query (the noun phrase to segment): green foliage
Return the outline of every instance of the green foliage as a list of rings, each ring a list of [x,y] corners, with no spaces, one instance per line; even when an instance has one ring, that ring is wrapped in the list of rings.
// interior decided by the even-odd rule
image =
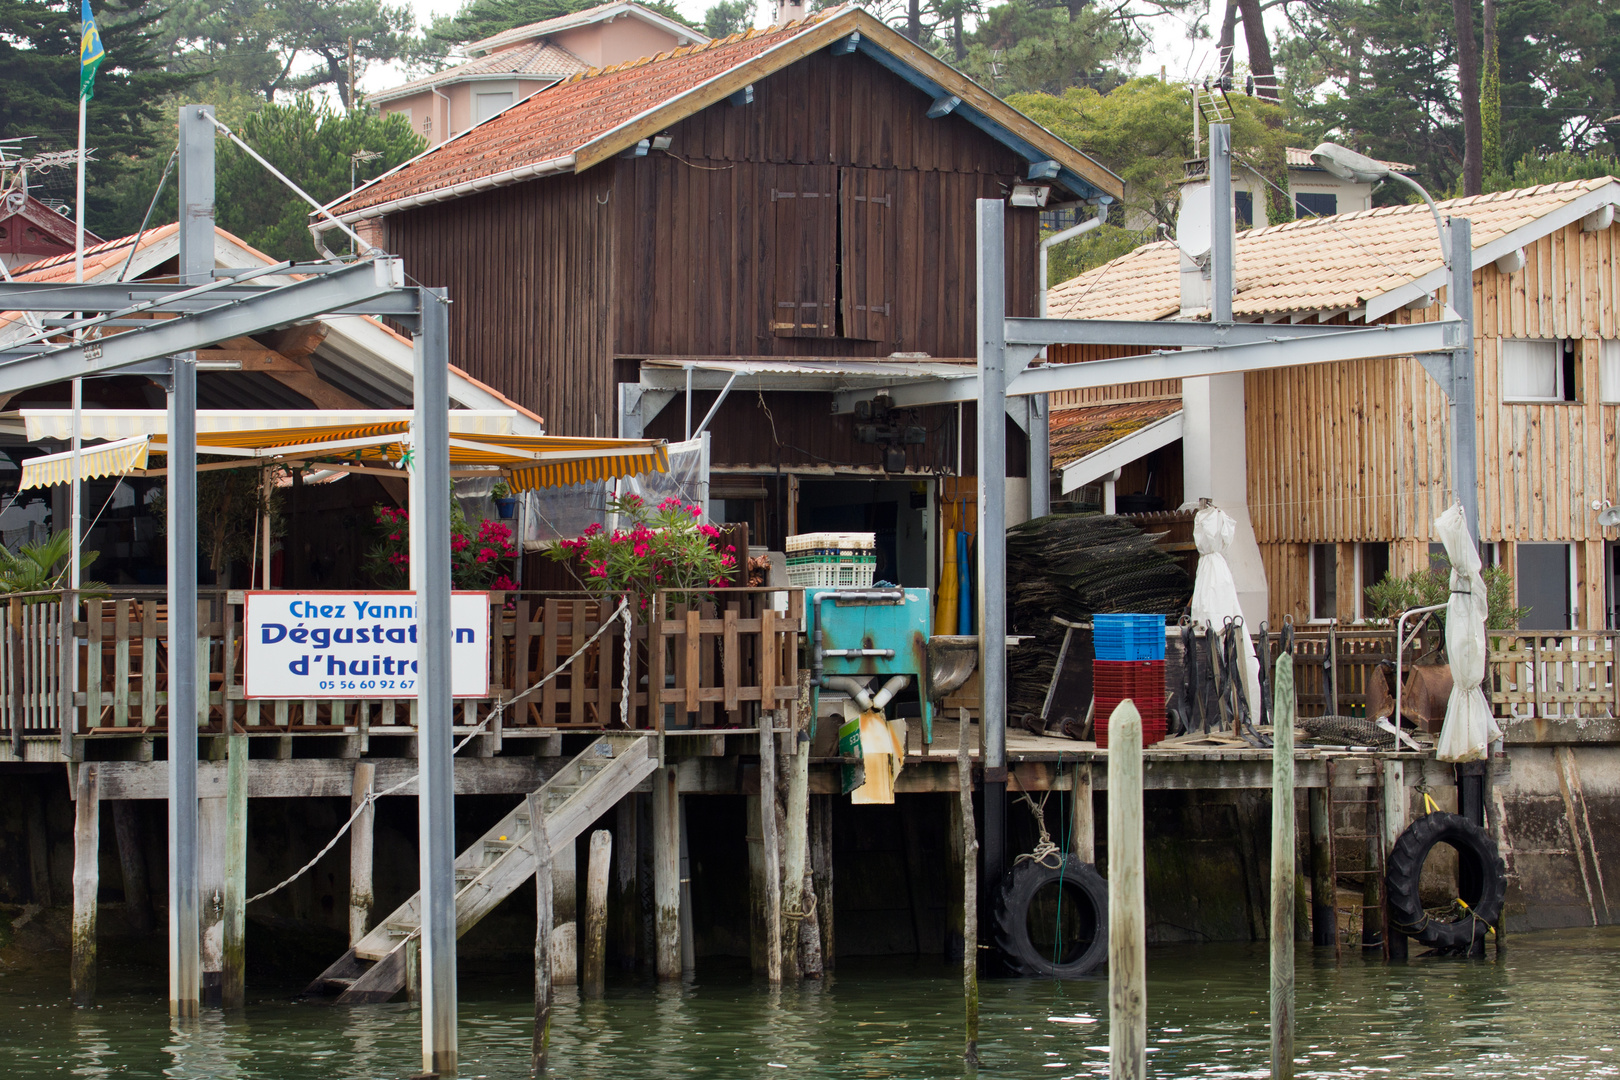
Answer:
[[[1559,152],[1543,155],[1526,155],[1518,160],[1505,175],[1500,171],[1486,176],[1486,191],[1506,190],[1615,175],[1620,175],[1620,158],[1603,153],[1591,153],[1583,154]]]
[[[481,40],[510,29],[563,16],[598,5],[603,0],[467,0],[454,15],[436,17],[424,30],[420,40],[413,48],[412,59],[416,65],[433,69],[444,66],[452,48]],[[637,0],[642,6],[684,25],[693,25],[669,0]]]
[[[752,0],[720,0],[704,12],[703,32],[711,38],[718,39],[744,31],[754,26],[756,17],[756,3]]]
[[[650,508],[640,496],[609,496],[608,510],[625,524],[611,533],[594,524],[576,539],[562,541],[547,553],[557,562],[583,562],[585,587],[600,595],[635,593],[640,599],[640,612],[647,612],[649,599],[660,589],[675,590],[674,603],[687,603],[705,594],[708,588],[725,585],[738,563],[732,546],[723,552],[718,548],[719,528],[701,522],[701,505],[686,505],[673,496]]]
[[[426,145],[401,113],[380,117],[362,109],[342,112],[302,94],[288,105],[268,105],[248,118],[239,132],[244,141],[324,204],[350,190],[351,154],[364,149],[382,154],[380,158],[354,164],[356,182],[363,182],[418,154]],[[309,207],[267,174],[264,168],[232,144],[220,144],[216,158],[218,225],[277,259],[314,259],[315,253],[307,228]]]
[[[1286,96],[1309,126],[1373,156],[1416,164],[1419,181],[1438,195],[1458,188],[1463,154],[1460,106],[1455,84],[1456,50],[1452,4],[1446,0],[1288,0],[1285,11],[1294,32],[1281,43],[1276,58],[1287,74]],[[1491,150],[1485,164],[1516,161],[1529,154],[1616,152],[1615,129],[1604,122],[1620,111],[1620,5],[1559,3],[1554,0],[1497,0],[1498,55],[1484,58],[1481,106]],[[1379,193],[1380,201],[1405,197],[1387,187]]]
[[[174,0],[165,8],[160,26],[176,68],[215,77],[250,89],[273,101],[277,92],[331,86],[346,107],[352,105],[349,89],[363,76],[368,64],[402,58],[413,46],[414,19],[408,5],[390,6],[379,0]]]
[[[1146,40],[1129,24],[1117,20],[1111,10],[1082,5],[1074,13],[1065,7],[1041,5],[1031,0],[1015,0],[988,10],[975,28],[965,36],[966,54],[958,66],[976,81],[1000,95],[1036,93],[1059,94],[1072,87],[1087,87],[1105,92],[1125,81],[1124,70],[1139,61]]]
[[[1109,223],[1077,238],[1050,248],[1047,287],[1053,286],[1129,253],[1137,247],[1158,239],[1153,229],[1137,230]]]
[[[450,497],[451,575],[453,588],[467,590],[511,590],[517,586],[503,571],[503,564],[518,556],[511,527],[497,521],[483,520],[475,530],[466,518],[459,501]],[[410,584],[410,529],[408,511],[377,504],[374,508],[374,522],[378,541],[368,552],[364,561],[366,571],[380,588],[407,589]]]
[[[269,513],[272,536],[282,533],[281,490],[272,482],[266,492],[267,473],[272,479],[281,471],[276,465],[262,468],[234,468],[198,473],[196,489],[196,511],[199,548],[218,583],[228,587],[231,568],[235,563],[251,559],[262,541],[261,535],[264,516]],[[157,489],[148,501],[148,509],[158,523],[159,534],[165,534],[167,521],[166,489]]]
[[[87,112],[87,145],[96,152],[87,169],[87,228],[106,238],[126,233],[117,200],[111,196],[141,168],[142,158],[154,142],[172,142],[160,103],[168,95],[177,94],[193,81],[191,75],[163,70],[166,54],[154,27],[155,7],[135,0],[106,0],[97,4],[97,17],[107,57],[99,72]],[[0,138],[28,137],[25,152],[72,150],[77,144],[79,5],[61,0],[0,0]],[[75,170],[63,168],[30,177],[33,192],[72,201]]]
[[[1402,577],[1387,574],[1383,580],[1365,589],[1371,621],[1393,623],[1400,613],[1411,609],[1447,603],[1450,595],[1450,561],[1445,555],[1432,555],[1430,567]],[[1506,631],[1515,629],[1530,608],[1514,606],[1514,588],[1511,576],[1502,567],[1486,567],[1481,574],[1486,585],[1488,610],[1487,629]],[[1435,614],[1443,627],[1445,612],[1439,611]]]
[[[1123,177],[1127,187],[1116,223],[1129,225],[1134,236],[1139,223],[1152,222],[1173,229],[1186,160],[1192,156],[1192,102],[1187,87],[1149,77],[1132,79],[1105,94],[1089,87],[1071,87],[1058,96],[1042,93],[1013,95],[1008,102]],[[1259,167],[1280,156],[1288,142],[1298,140],[1284,126],[1285,115],[1280,107],[1234,94],[1233,145],[1236,158]],[[1105,240],[1106,227],[1087,238],[1096,249],[1124,244],[1125,238],[1116,234]]]
[[[0,545],[0,594],[40,592],[65,587],[72,548],[71,532],[65,530],[55,532],[46,540],[38,543],[21,545],[15,554]],[[84,581],[81,577],[81,592],[86,593],[104,593],[107,587],[101,582]],[[83,551],[81,555],[81,573],[97,560],[99,552]],[[44,598],[34,598],[26,601],[30,604],[43,602]]]

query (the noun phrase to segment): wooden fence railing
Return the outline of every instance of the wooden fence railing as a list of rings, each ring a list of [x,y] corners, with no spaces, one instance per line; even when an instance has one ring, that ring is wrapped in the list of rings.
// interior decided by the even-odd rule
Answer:
[[[165,730],[169,724],[167,684],[170,666],[167,611],[162,592],[146,590],[81,601],[70,626],[62,623],[62,593],[0,597],[5,633],[0,659],[0,726],[19,746],[26,738],[59,735],[66,716],[76,734],[102,735]],[[666,595],[632,622],[630,721],[636,727],[756,727],[758,712],[796,698],[797,645],[802,589],[716,589],[697,608],[673,604]],[[486,698],[457,700],[458,730],[472,730],[503,702],[510,703],[488,730],[498,741],[503,734],[623,726],[624,620],[612,617],[620,602],[579,593],[516,592],[490,594],[490,692]],[[227,720],[251,733],[408,734],[414,730],[415,699],[246,699],[242,693],[242,594],[216,591],[199,600],[199,726],[220,731]],[[612,625],[571,664],[566,663],[601,627],[605,617]],[[663,649],[647,649],[649,620]],[[647,686],[661,686],[655,708],[649,710]],[[785,612],[769,606],[786,596]],[[76,657],[76,677],[63,657]],[[65,687],[69,678],[79,688],[70,696]]]
[[[1615,679],[1616,631],[1575,632],[1491,632],[1487,690],[1497,716],[1525,719],[1571,719],[1620,716],[1620,680]]]

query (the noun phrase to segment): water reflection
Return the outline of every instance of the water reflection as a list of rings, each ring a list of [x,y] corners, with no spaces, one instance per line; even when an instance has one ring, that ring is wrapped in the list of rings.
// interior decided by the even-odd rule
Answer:
[[[838,973],[819,983],[772,990],[734,966],[708,964],[702,976],[661,987],[627,978],[611,983],[604,999],[582,1001],[574,988],[557,989],[551,1060],[557,1077],[650,1080],[682,1075],[833,1080],[975,1076],[962,1062],[962,1011],[958,973],[946,965],[911,961],[843,962]],[[1417,958],[1401,966],[1301,951],[1298,975],[1297,1076],[1319,1080],[1361,1077],[1620,1078],[1620,929],[1517,936],[1502,963]],[[85,1012],[67,1006],[65,978],[0,973],[0,1056],[9,1078],[163,1076],[184,1080],[371,1080],[409,1076],[420,1061],[419,1010],[410,1004],[347,1008],[293,1002],[290,988],[254,987],[259,999],[239,1014],[208,1013],[192,1024],[172,1026],[150,971],[104,970],[102,1005]],[[1261,947],[1202,946],[1149,952],[1150,1065],[1155,1078],[1264,1077],[1269,1073],[1266,955]],[[1107,983],[1097,979],[1063,983],[987,980],[982,983],[981,1074],[1087,1079],[1107,1074]],[[532,1029],[532,995],[524,979],[471,979],[463,988],[460,1037],[464,1077],[526,1076]]]

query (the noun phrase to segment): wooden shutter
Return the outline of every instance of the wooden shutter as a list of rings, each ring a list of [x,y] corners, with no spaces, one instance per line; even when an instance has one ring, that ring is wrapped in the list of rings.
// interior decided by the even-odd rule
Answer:
[[[847,168],[840,170],[841,236],[841,292],[843,337],[887,342],[893,338],[897,224],[893,175],[880,170]]]
[[[772,329],[780,337],[830,337],[836,335],[837,175],[831,166],[780,166],[777,170],[778,183],[771,192],[775,224]]]

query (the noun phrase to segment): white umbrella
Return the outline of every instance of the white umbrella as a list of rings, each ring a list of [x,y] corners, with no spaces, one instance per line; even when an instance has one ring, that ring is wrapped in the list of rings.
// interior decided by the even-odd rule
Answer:
[[[1486,624],[1488,613],[1486,590],[1481,574],[1481,562],[1460,504],[1454,504],[1433,523],[1451,564],[1450,587],[1445,634],[1447,654],[1453,685],[1437,747],[1437,759],[1454,763],[1486,759],[1490,743],[1502,737],[1481,687],[1486,672],[1487,652]]]
[[[1236,522],[1215,506],[1206,506],[1196,514],[1193,525],[1194,540],[1199,554],[1194,590],[1190,606],[1190,616],[1194,624],[1207,623],[1213,632],[1222,631],[1228,618],[1240,618],[1242,614],[1234,578],[1224,555],[1235,537]],[[1243,649],[1246,693],[1251,718],[1258,726],[1260,722],[1259,663],[1254,651],[1253,639],[1245,634],[1247,647]]]

